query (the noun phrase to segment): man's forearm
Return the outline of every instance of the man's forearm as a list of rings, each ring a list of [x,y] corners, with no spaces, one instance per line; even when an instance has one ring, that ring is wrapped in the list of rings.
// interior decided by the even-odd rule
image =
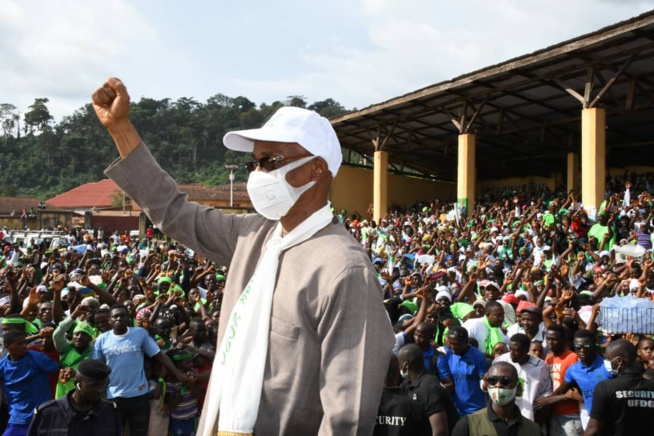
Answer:
[[[168,356],[164,353],[160,351],[154,356],[155,360],[167,369],[170,373],[174,375],[178,374],[178,370]]]
[[[141,144],[141,139],[138,133],[132,124],[127,120],[108,129],[108,130],[114,141],[122,159]]]

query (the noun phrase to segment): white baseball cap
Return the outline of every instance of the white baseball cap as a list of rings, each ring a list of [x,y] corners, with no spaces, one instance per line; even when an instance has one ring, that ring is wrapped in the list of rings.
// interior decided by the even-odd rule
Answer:
[[[326,162],[331,173],[335,178],[342,161],[342,151],[336,133],[328,120],[314,111],[300,108],[287,106],[279,109],[261,128],[229,132],[223,137],[223,142],[226,147],[232,150],[244,152],[252,152],[254,147],[254,141],[263,141],[297,143],[313,155],[322,157]]]

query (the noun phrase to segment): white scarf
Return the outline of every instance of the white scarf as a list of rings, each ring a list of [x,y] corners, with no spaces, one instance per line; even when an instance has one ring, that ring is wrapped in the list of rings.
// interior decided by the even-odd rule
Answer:
[[[278,223],[266,245],[266,249],[252,277],[231,312],[222,341],[215,358],[209,390],[211,394],[204,409],[206,413],[205,429],[214,429],[219,410],[221,411],[218,424],[219,433],[252,434],[258,414],[268,347],[269,328],[273,295],[276,282],[279,259],[281,252],[307,240],[332,221],[333,215],[328,204],[318,210],[289,233],[283,237],[281,223]]]

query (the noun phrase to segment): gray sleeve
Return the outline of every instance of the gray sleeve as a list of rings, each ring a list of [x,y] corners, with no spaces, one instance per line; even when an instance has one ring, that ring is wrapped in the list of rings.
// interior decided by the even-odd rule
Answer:
[[[551,395],[553,391],[553,386],[550,374],[549,365],[545,363],[541,368],[540,387],[537,397],[546,396]]]
[[[187,195],[178,190],[176,182],[161,168],[145,145],[142,143],[127,156],[112,163],[105,172],[129,197],[139,205],[156,226],[169,236],[181,242],[198,253],[223,265],[229,265],[234,252],[239,233],[245,227],[256,227],[256,221],[264,219],[256,215],[223,214],[220,210],[187,201]]]
[[[334,278],[332,290],[321,302],[322,316],[317,330],[321,340],[321,352],[320,396],[324,412],[319,433],[323,435],[338,435],[343,434],[356,435],[372,433],[382,392],[383,384],[394,342],[394,337],[391,325],[386,314],[376,277],[367,268],[355,266],[346,270]]]
[[[66,337],[66,333],[70,330],[75,321],[72,317],[69,316],[61,321],[59,325],[56,328],[53,333],[53,340],[55,347],[60,353],[64,351],[70,343]]]

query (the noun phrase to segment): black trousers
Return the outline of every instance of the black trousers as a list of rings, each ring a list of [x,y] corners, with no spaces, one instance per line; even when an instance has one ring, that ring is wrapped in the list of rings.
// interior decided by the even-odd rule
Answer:
[[[148,430],[150,409],[149,398],[149,394],[145,394],[137,397],[127,398],[118,397],[113,399],[122,418],[122,425],[125,430],[129,424],[129,432],[130,436],[147,436]]]

